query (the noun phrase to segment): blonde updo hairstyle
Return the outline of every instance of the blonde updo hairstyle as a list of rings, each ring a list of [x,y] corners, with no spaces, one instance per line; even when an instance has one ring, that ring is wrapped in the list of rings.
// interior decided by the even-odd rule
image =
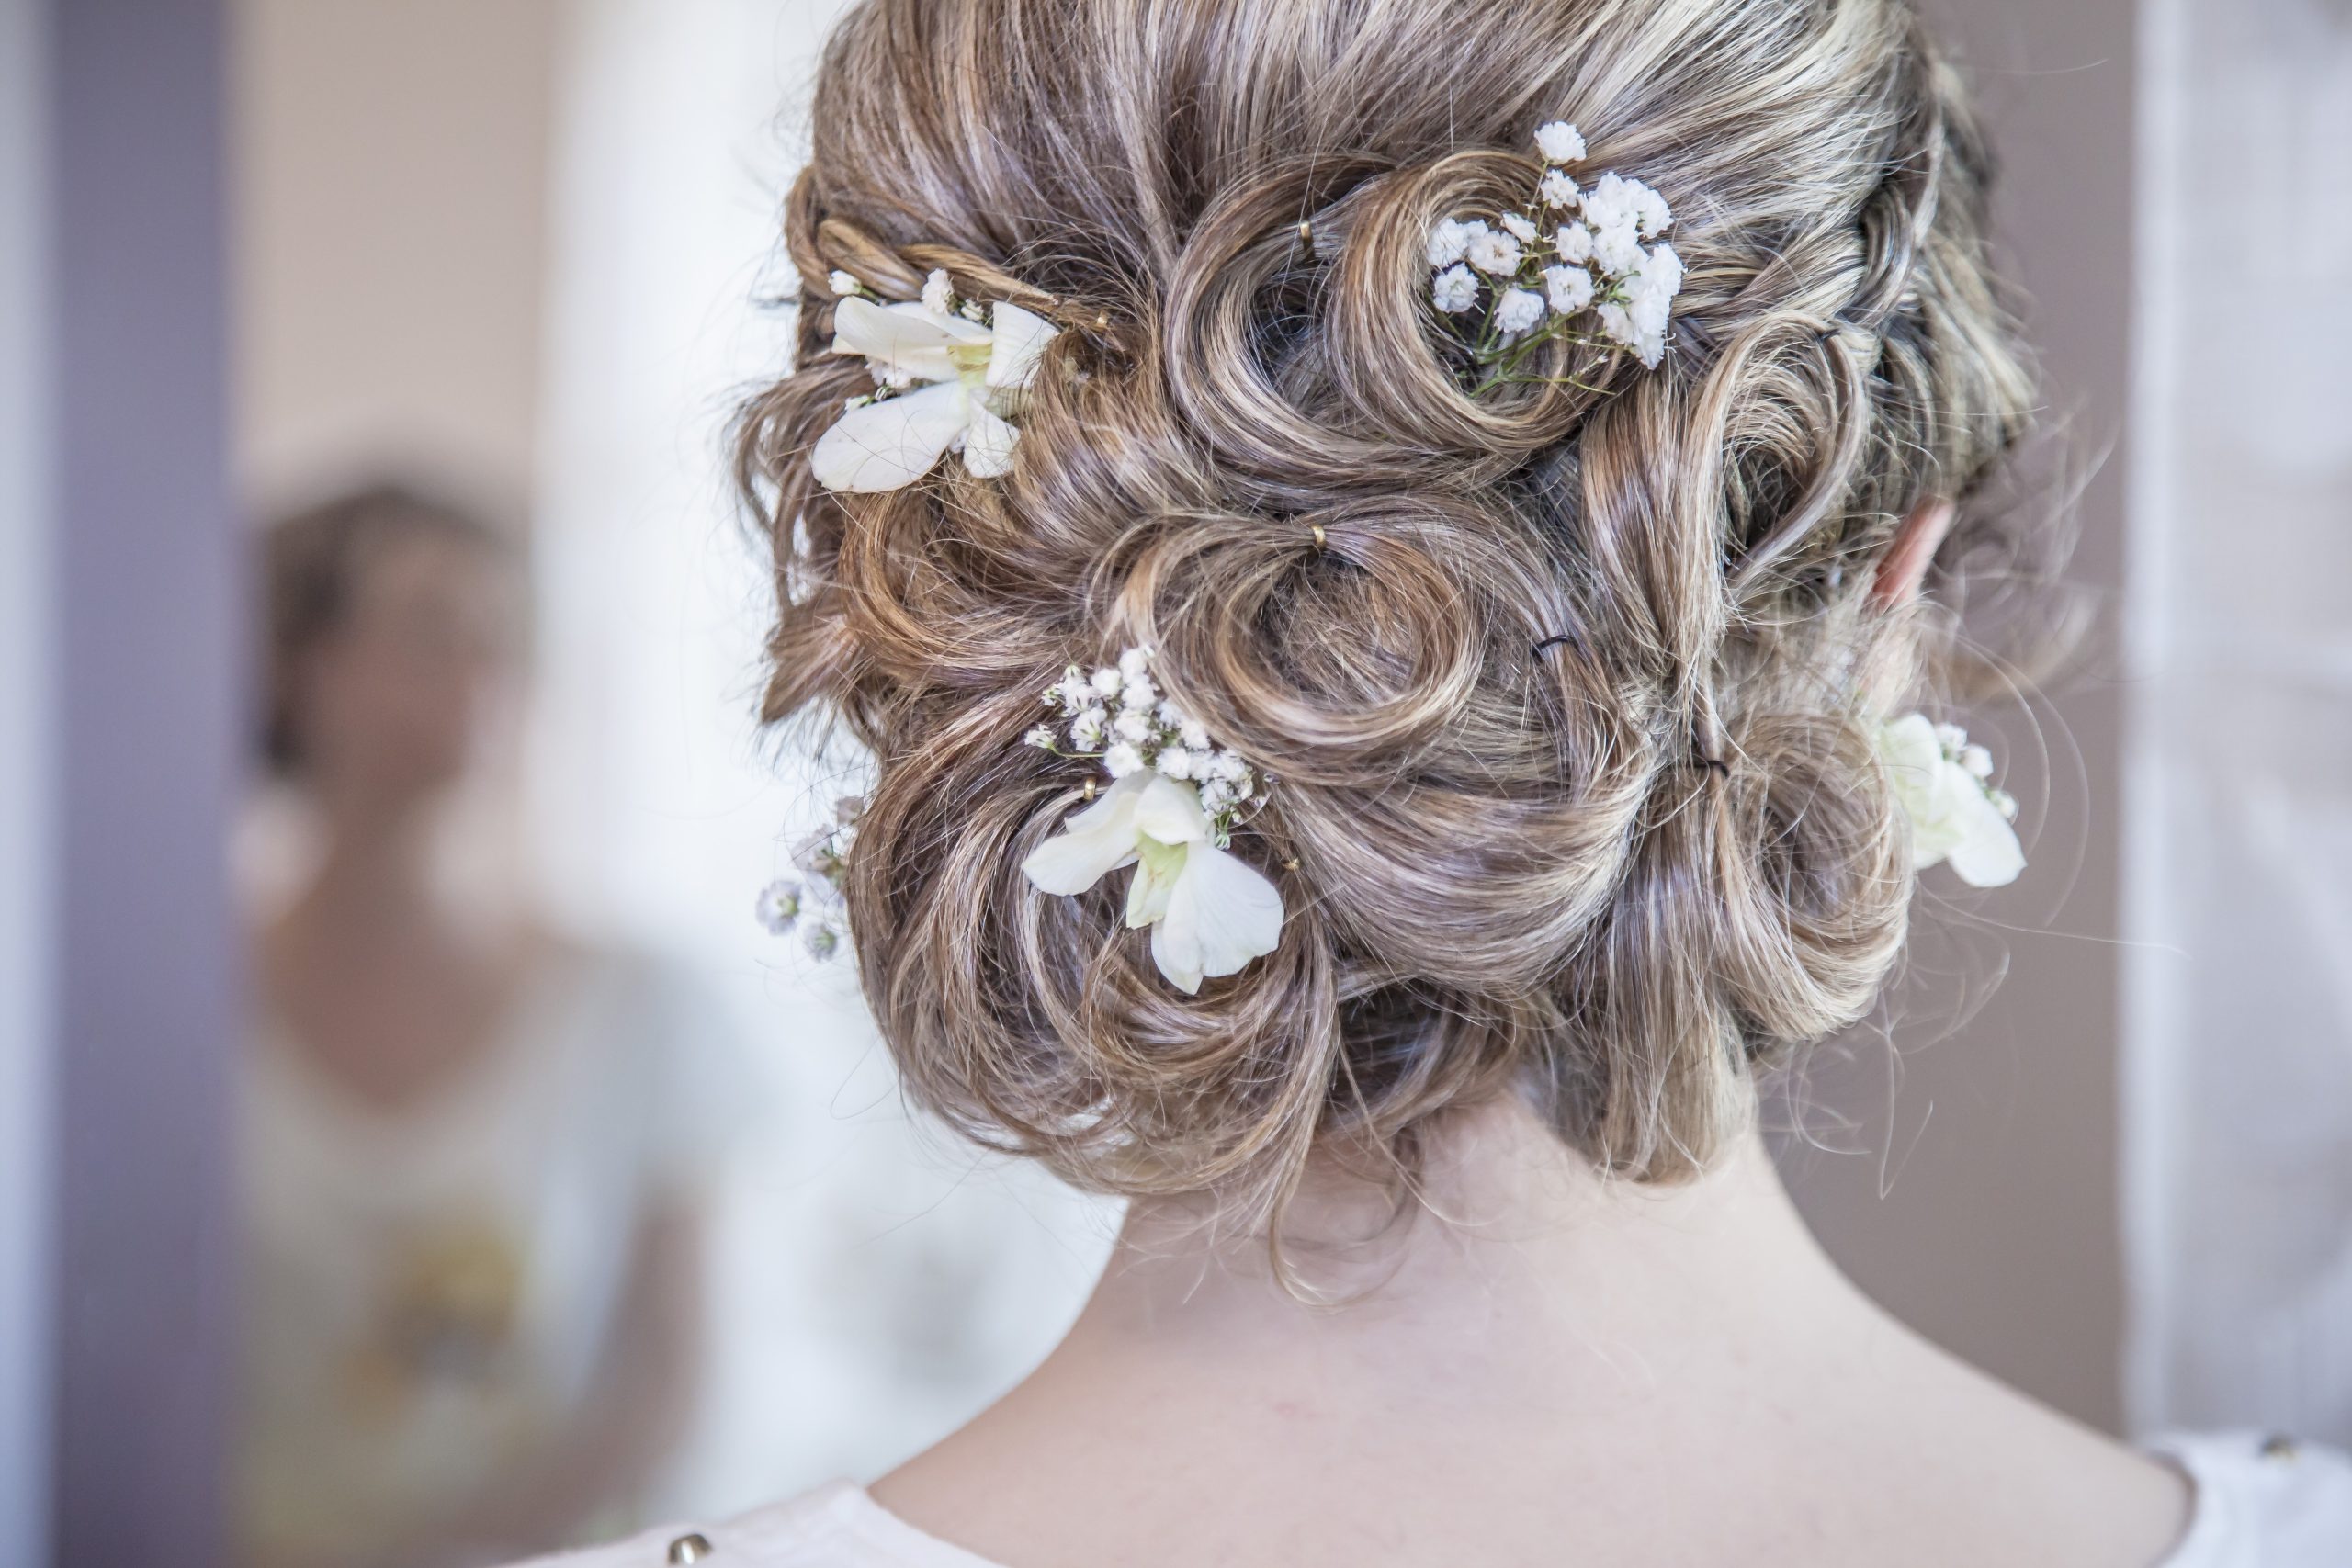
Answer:
[[[865,0],[831,36],[815,93],[813,157],[790,196],[785,239],[804,279],[797,368],[744,409],[738,461],[774,547],[779,604],[765,716],[837,715],[876,767],[846,890],[863,987],[913,1095],[971,1135],[1111,1193],[1211,1195],[1255,1223],[1275,1218],[1316,1153],[1334,1154],[1407,1190],[1444,1113],[1516,1091],[1602,1169],[1653,1183],[1698,1171],[1752,1115],[1756,1074],[1865,1015],[1902,947],[1912,883],[1904,829],[1873,753],[1874,690],[1912,687],[1957,633],[1873,597],[1873,570],[1916,503],[1971,498],[2023,430],[2033,388],[1986,264],[1985,157],[1951,73],[1901,0]],[[1112,881],[1078,898],[1042,896],[1018,868],[1075,803],[1088,769],[1021,744],[1048,684],[1128,645],[1149,645],[1162,689],[1274,780],[1269,806],[1233,845],[1284,892],[1279,950],[1188,998],[1160,977]],[[1664,194],[1689,275],[1658,368],[1566,345],[1549,350],[1561,382],[1468,394],[1460,337],[1430,306],[1426,236],[1438,218],[1522,208],[1541,175],[1532,130],[1572,119],[1590,143],[1579,178],[1614,168]],[[955,460],[899,491],[836,495],[811,483],[810,448],[869,379],[861,359],[829,355],[836,269],[888,299],[912,299],[935,267],[967,299],[1014,300],[1061,326],[1034,382],[1011,475],[975,479]]]

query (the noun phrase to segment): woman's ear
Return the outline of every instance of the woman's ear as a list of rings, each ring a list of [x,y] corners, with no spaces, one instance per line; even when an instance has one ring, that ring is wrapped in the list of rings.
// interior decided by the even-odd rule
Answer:
[[[1927,571],[1955,517],[1956,508],[1950,500],[1930,499],[1920,502],[1903,522],[1889,550],[1879,565],[1872,597],[1882,608],[1898,608],[1916,600]]]

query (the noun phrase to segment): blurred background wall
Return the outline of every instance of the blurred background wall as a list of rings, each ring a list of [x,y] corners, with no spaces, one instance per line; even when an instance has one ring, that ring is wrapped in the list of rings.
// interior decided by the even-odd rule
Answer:
[[[35,0],[0,0],[0,1561],[37,1562],[46,1548],[50,1381],[49,1060],[52,1001],[46,932],[52,881],[44,829],[50,809],[46,761],[51,675],[48,579],[46,396],[46,113],[44,17]]]
[[[2132,709],[2127,769],[2127,1224],[2135,1317],[2127,1362],[2132,1415],[2147,1425],[2261,1424],[2352,1444],[2352,6],[2342,0],[2148,0],[2143,19],[2138,346],[2131,548]],[[2275,218],[2217,274],[2211,191]],[[2233,319],[2229,299],[2252,305],[2251,320]]]
[[[519,504],[528,490],[538,423],[550,141],[555,131],[560,0],[236,0],[232,8],[235,185],[236,460],[243,489],[256,499],[305,493],[359,467],[423,462]]]

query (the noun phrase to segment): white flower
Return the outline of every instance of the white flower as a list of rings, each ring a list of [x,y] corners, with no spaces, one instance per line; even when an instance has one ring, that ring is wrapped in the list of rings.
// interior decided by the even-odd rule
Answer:
[[[1594,243],[1592,231],[1584,222],[1572,222],[1563,226],[1555,236],[1555,246],[1562,261],[1571,265],[1581,265],[1590,261],[1594,254]]]
[[[1671,225],[1673,214],[1662,196],[1641,181],[1611,172],[1604,174],[1584,196],[1583,209],[1587,219],[1598,228],[1623,225],[1633,226],[1640,238],[1655,238]]]
[[[837,297],[847,298],[858,296],[863,293],[863,286],[857,278],[844,270],[835,269],[830,273],[829,285],[831,292]]]
[[[1061,682],[1055,687],[1051,694],[1058,705],[1068,711],[1078,712],[1094,705],[1095,694],[1091,680],[1073,668]]]
[[[811,957],[820,961],[829,960],[837,954],[842,944],[840,933],[831,926],[820,923],[810,924],[804,935],[806,950]]]
[[[1544,270],[1549,304],[1554,310],[1563,315],[1572,315],[1589,308],[1593,299],[1595,290],[1591,274],[1582,266],[1554,265]]]
[[[1105,698],[1116,696],[1121,689],[1125,678],[1117,668],[1104,666],[1094,671],[1091,678],[1091,684],[1093,691]]]
[[[1433,227],[1426,249],[1426,259],[1432,268],[1442,268],[1459,262],[1463,259],[1472,240],[1489,231],[1487,225],[1478,220],[1465,221],[1449,218],[1442,220]]]
[[[1182,746],[1168,746],[1160,750],[1155,764],[1159,772],[1172,779],[1186,780],[1194,776],[1194,760],[1192,753]]]
[[[1524,332],[1542,321],[1545,313],[1545,302],[1543,296],[1527,289],[1510,288],[1501,293],[1494,319],[1498,329],[1507,333]]]
[[[862,355],[882,385],[914,389],[846,413],[820,438],[811,457],[811,471],[821,485],[835,491],[868,492],[899,489],[925,476],[950,450],[961,449],[967,469],[977,478],[995,478],[1008,472],[1019,432],[1011,421],[1057,328],[1010,302],[996,302],[989,328],[914,302],[882,306],[860,298],[845,298],[836,306],[834,354]]]
[[[1117,669],[1123,679],[1132,683],[1148,681],[1151,649],[1136,646],[1122,652],[1117,662]]]
[[[1532,244],[1538,242],[1539,231],[1534,223],[1523,216],[1516,213],[1507,213],[1498,218],[1503,229],[1524,244]]]
[[[789,932],[800,915],[802,907],[799,884],[794,879],[780,879],[769,884],[759,895],[756,908],[758,920],[772,934],[781,936]]]
[[[1196,788],[1157,773],[1129,772],[1091,806],[1067,819],[1059,835],[1042,845],[1023,863],[1023,872],[1042,892],[1076,897],[1115,870],[1133,865],[1125,918],[1129,928],[1152,927],[1152,956],[1164,976],[1187,994],[1196,994],[1204,977],[1230,975],[1278,947],[1283,913],[1280,892],[1265,876],[1214,843],[1213,826]]]
[[[1123,708],[1141,713],[1150,711],[1158,701],[1158,691],[1155,684],[1144,674],[1126,678],[1118,698]]]
[[[1105,710],[1098,706],[1084,709],[1072,719],[1069,732],[1072,742],[1080,750],[1091,751],[1101,749],[1104,739],[1107,717]]]
[[[1448,313],[1462,313],[1476,304],[1480,286],[1476,276],[1467,266],[1457,264],[1438,274],[1433,282],[1432,298],[1438,309]]]
[[[1962,881],[1978,887],[2002,886],[2015,880],[2024,867],[2024,856],[2010,818],[2015,805],[1970,768],[1965,734],[1953,729],[1948,737],[1922,715],[1913,714],[1881,727],[1876,744],[1896,801],[1910,823],[1914,871],[1947,862]]]
[[[1622,277],[1639,269],[1646,255],[1640,244],[1636,228],[1630,220],[1600,227],[1595,232],[1594,244],[1595,257],[1605,271],[1613,277]]]
[[[1645,366],[1653,367],[1662,359],[1673,299],[1679,293],[1684,276],[1683,265],[1671,245],[1662,243],[1643,254],[1638,268],[1623,279],[1625,301],[1600,307],[1604,330],[1610,336],[1633,349]]]
[[[1023,743],[1028,746],[1043,750],[1051,750],[1055,743],[1054,732],[1049,727],[1040,726],[1027,730],[1023,736]]]
[[[1575,125],[1562,121],[1553,121],[1541,126],[1536,132],[1537,145],[1546,162],[1555,165],[1581,162],[1587,157],[1587,145]]]
[[[1139,709],[1128,708],[1122,711],[1113,724],[1113,732],[1122,740],[1140,746],[1152,738],[1154,728],[1149,715]]]
[[[1668,205],[1660,194],[1639,180],[1630,178],[1625,182],[1631,190],[1640,232],[1645,239],[1655,239],[1672,225],[1672,214]]]
[[[1547,172],[1539,186],[1539,195],[1546,206],[1557,209],[1573,209],[1579,197],[1579,188],[1576,181],[1563,170],[1555,168]]]
[[[1173,726],[1178,728],[1182,746],[1196,751],[1206,752],[1210,750],[1210,738],[1205,725],[1177,713],[1172,717]],[[1171,722],[1171,715],[1164,705],[1161,716],[1163,723]]]
[[[1144,767],[1144,761],[1140,750],[1135,744],[1123,740],[1110,747],[1103,759],[1103,766],[1114,780],[1127,777]]]
[[[949,315],[956,310],[956,285],[948,281],[946,267],[934,266],[931,270],[931,276],[922,280],[922,308],[936,316]]]
[[[1515,273],[1521,265],[1522,255],[1520,243],[1510,235],[1488,231],[1474,237],[1465,249],[1465,258],[1471,266],[1494,276],[1507,276]]]

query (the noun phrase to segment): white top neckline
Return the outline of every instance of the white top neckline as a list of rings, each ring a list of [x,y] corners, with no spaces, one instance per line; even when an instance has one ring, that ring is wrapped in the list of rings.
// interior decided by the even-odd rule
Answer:
[[[2335,1450],[2249,1434],[2171,1436],[2149,1445],[2150,1451],[2176,1465],[2193,1483],[2192,1511],[2187,1531],[2170,1554],[2150,1568],[2344,1568],[2352,1562],[2352,1460]],[[856,1483],[838,1480],[784,1505],[752,1512],[729,1523],[700,1527],[678,1525],[590,1551],[543,1560],[537,1568],[655,1568],[675,1562],[705,1561],[710,1568],[1001,1568],[1004,1566],[932,1536],[887,1509]],[[708,1558],[695,1559],[678,1549],[690,1531],[711,1548]]]

